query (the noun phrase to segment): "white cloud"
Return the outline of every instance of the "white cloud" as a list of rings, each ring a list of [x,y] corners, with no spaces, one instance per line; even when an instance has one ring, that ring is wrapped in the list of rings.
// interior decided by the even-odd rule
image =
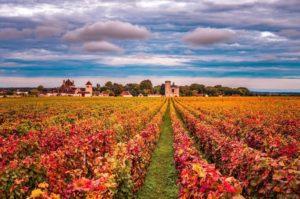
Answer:
[[[183,41],[196,46],[201,45],[208,45],[218,43],[225,43],[230,41],[234,38],[235,34],[236,33],[232,30],[228,29],[205,28],[198,28],[193,31],[188,33],[183,37]]]
[[[72,42],[89,41],[99,41],[109,39],[122,39],[120,40],[129,39],[145,39],[149,37],[150,36],[150,32],[144,27],[139,26],[130,24],[130,23],[118,21],[107,21],[105,22],[97,22],[93,24],[84,26],[84,27],[70,31],[65,34],[63,38],[64,40]]]
[[[84,50],[85,50],[89,52],[122,52],[123,50],[123,49],[115,45],[105,41],[100,41],[98,42],[88,42],[83,44]]]
[[[269,42],[275,42],[286,41],[287,39],[283,37],[277,35],[271,32],[267,31],[264,31],[260,33],[260,36],[262,40],[265,40]]]
[[[116,66],[129,65],[147,65],[168,66],[172,67],[173,66],[181,66],[185,65],[185,62],[191,61],[191,57],[176,56],[168,55],[151,55],[147,54],[149,55],[139,55],[119,56],[103,57],[100,61],[99,59],[99,63],[104,63],[108,65]]]

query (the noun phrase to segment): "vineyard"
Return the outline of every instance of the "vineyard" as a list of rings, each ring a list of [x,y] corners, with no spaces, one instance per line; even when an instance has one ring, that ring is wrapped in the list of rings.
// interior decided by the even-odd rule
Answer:
[[[203,98],[199,97],[167,98],[87,98],[53,97],[51,98],[38,98],[0,99],[0,198],[147,198],[274,198],[300,198],[300,99],[296,97],[219,97]]]

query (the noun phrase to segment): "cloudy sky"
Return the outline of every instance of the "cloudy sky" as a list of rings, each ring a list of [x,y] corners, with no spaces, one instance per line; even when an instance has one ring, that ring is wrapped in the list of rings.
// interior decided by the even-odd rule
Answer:
[[[63,78],[73,78],[78,85],[82,85],[89,79],[96,83],[103,83],[109,79],[121,83],[136,82],[149,77],[156,85],[167,79],[183,84],[194,82],[210,85],[220,84],[230,86],[246,86],[253,90],[277,90],[300,91],[300,0],[189,0],[184,1],[168,0],[131,0],[97,0],[0,0],[0,87],[9,86],[35,86],[39,84],[46,86],[59,86]]]

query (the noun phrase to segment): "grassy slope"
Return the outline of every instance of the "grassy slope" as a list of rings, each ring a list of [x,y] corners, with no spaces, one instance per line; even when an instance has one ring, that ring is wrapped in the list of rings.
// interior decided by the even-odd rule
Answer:
[[[144,185],[138,193],[137,198],[145,199],[149,199],[153,198],[157,199],[170,198],[178,198],[178,188],[176,184],[177,175],[176,174],[176,170],[174,165],[173,154],[173,135],[170,117],[169,106],[164,116],[164,121],[161,127],[161,136],[159,140],[158,144],[153,154],[151,163],[148,170]]]

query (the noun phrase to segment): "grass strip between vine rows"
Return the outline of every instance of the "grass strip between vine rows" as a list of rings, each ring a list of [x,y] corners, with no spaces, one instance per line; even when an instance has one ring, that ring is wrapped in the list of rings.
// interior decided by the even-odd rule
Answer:
[[[163,123],[161,126],[161,136],[158,143],[156,148],[152,156],[151,164],[150,164],[144,185],[138,193],[137,197],[142,199],[155,198],[178,198],[178,188],[176,185],[176,170],[174,165],[173,154],[174,154],[172,145],[173,143],[173,134],[170,117],[170,109],[169,104],[167,110],[163,118]]]

